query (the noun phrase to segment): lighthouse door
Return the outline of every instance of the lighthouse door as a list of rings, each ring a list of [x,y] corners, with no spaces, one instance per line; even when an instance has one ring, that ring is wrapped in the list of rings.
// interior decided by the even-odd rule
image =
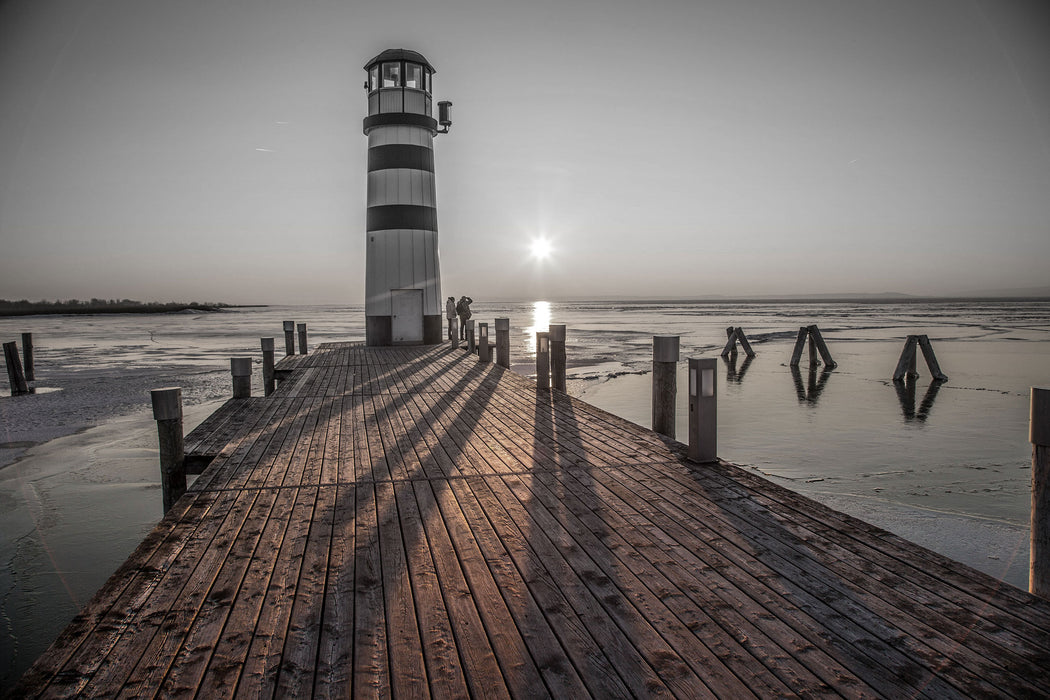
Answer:
[[[397,344],[417,344],[423,342],[423,289],[396,289],[391,291],[392,315],[392,343]]]

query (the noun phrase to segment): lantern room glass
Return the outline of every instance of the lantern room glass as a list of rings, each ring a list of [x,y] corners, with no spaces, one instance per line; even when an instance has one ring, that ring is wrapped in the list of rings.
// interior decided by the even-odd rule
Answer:
[[[400,87],[401,83],[401,64],[397,62],[386,62],[382,64],[382,82],[381,87],[385,88]]]
[[[405,87],[420,90],[424,89],[423,78],[423,67],[418,64],[409,62],[405,64]]]

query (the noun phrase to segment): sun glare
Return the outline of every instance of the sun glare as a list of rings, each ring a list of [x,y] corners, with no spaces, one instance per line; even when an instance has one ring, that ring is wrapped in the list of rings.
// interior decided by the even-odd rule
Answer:
[[[551,257],[552,247],[550,241],[544,238],[536,238],[531,242],[530,247],[532,257],[541,260]]]

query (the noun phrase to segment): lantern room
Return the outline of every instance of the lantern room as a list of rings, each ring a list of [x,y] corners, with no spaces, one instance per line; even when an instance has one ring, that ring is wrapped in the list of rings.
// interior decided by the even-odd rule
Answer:
[[[368,116],[391,113],[408,113],[432,116],[432,76],[436,71],[420,53],[405,49],[388,49],[375,57],[364,66],[368,76],[365,87],[368,92]]]

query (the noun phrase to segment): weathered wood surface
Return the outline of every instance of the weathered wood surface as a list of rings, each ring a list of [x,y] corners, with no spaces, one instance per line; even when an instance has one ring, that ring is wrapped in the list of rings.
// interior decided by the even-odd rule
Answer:
[[[1050,657],[1050,603],[724,463],[696,466],[684,461],[684,446],[557,392],[536,392],[533,382],[448,346],[380,349],[339,344],[285,359],[296,367],[273,395],[230,403],[187,439],[187,450],[217,449],[211,465],[24,678],[17,692],[27,695],[255,697],[403,696],[616,697],[1029,697],[1045,695]]]

